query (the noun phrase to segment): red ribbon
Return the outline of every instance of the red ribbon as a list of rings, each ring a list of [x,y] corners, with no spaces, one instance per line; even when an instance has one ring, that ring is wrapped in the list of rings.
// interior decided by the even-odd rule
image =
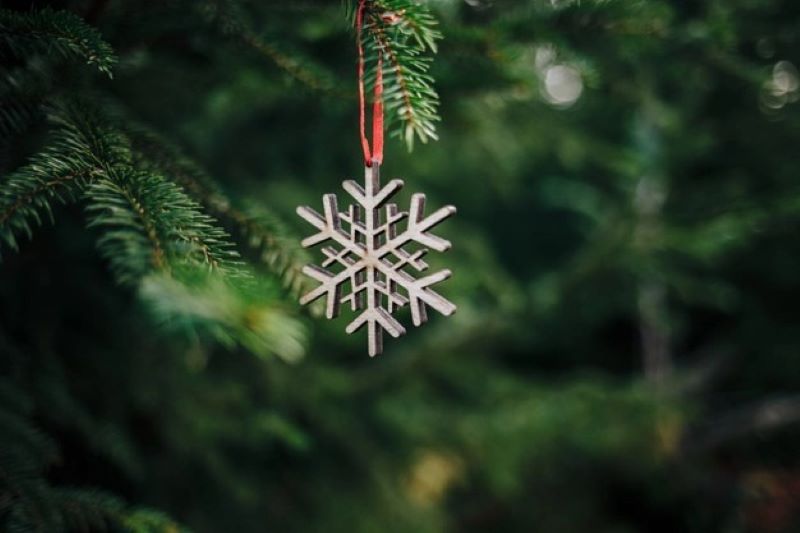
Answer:
[[[366,135],[366,112],[364,78],[365,72],[365,62],[363,46],[361,36],[363,21],[363,14],[366,0],[360,0],[356,15],[356,23],[358,58],[359,109],[360,131],[361,143],[366,166],[371,166],[373,161],[380,165],[383,159],[384,131],[383,88],[382,65],[383,59],[381,50],[377,62],[376,80],[373,92],[372,134],[373,140],[373,147],[372,151]]]

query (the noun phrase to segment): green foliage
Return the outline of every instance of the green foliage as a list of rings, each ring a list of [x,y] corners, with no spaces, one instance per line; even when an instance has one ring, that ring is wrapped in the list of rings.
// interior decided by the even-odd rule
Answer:
[[[56,11],[47,8],[27,13],[20,13],[0,9],[0,49],[3,55],[11,54],[17,57],[28,57],[35,54],[45,54],[49,56],[60,56],[66,59],[78,58],[93,66],[110,77],[112,68],[117,60],[110,45],[104,41],[97,30],[86,23],[73,13],[66,11]]]
[[[132,512],[127,515],[123,521],[123,525],[128,533],[190,533],[189,529],[180,526],[166,515],[157,511],[145,509]]]
[[[392,134],[439,140],[408,153],[388,143],[384,172],[427,194],[430,207],[458,205],[458,220],[441,228],[454,249],[430,259],[432,269],[450,268],[455,274],[440,290],[458,305],[458,313],[409,332],[375,359],[365,357],[362,334],[342,334],[350,309],[333,322],[300,318],[295,297],[308,289],[295,205],[312,204],[360,172],[352,15],[330,1],[181,0],[168,2],[17,0],[3,4],[0,44],[0,242],[0,531],[177,532],[186,524],[199,533],[282,531],[368,532],[785,532],[797,530],[799,362],[798,334],[800,191],[797,186],[799,6],[788,0],[713,0],[706,2],[551,0],[366,1],[368,82],[373,84],[378,53],[383,56]],[[416,83],[408,105],[400,81]]]
[[[38,76],[30,74],[24,70],[18,69],[0,69],[0,138],[7,138],[14,134],[22,132],[27,126],[33,122],[38,113],[38,109],[36,96],[44,90]]]
[[[128,507],[116,498],[101,491],[55,486],[46,477],[47,468],[62,460],[53,440],[31,424],[30,419],[35,406],[27,395],[3,377],[0,381],[0,426],[3,430],[0,434],[0,528],[11,533],[66,533],[75,531],[144,533],[170,531],[180,531],[173,521],[162,514]]]
[[[229,278],[242,277],[241,262],[227,233],[177,184],[168,180],[160,173],[162,169],[175,172],[177,180],[194,180],[203,173],[187,158],[169,158],[169,165],[155,163],[137,151],[129,136],[112,126],[121,111],[112,105],[107,112],[100,111],[97,106],[81,100],[58,100],[48,105],[47,119],[51,129],[49,143],[24,166],[7,176],[6,186],[0,193],[0,230],[7,245],[14,249],[19,249],[19,235],[32,236],[34,230],[46,219],[53,221],[53,203],[70,203],[83,198],[89,216],[88,227],[99,231],[98,246],[120,284],[138,286],[151,273],[185,272],[188,267],[202,268]],[[243,344],[257,354],[278,353],[295,361],[302,353],[302,329],[281,311],[273,311],[259,321],[254,338]],[[148,136],[146,128],[129,126],[134,136],[147,141],[143,148],[160,157],[178,154],[168,145],[158,148],[160,140],[156,135]],[[280,274],[284,276],[291,266],[279,250],[269,250],[271,265],[280,265]],[[203,174],[204,190],[196,180],[186,183],[198,193],[214,190],[213,180]],[[252,232],[255,222],[241,214],[236,222],[246,232]],[[218,209],[230,202],[218,191],[210,200]],[[230,336],[221,336],[219,327],[209,325],[213,337],[230,344]],[[280,323],[293,326],[281,338],[275,334]],[[173,317],[182,310],[191,315],[191,309],[173,307]],[[264,233],[262,238],[271,238],[270,244],[277,244],[271,233]],[[269,344],[277,339],[282,342],[274,350]]]
[[[242,245],[253,259],[264,264],[281,279],[283,283],[293,294],[298,295],[309,287],[309,279],[301,273],[302,266],[309,263],[310,256],[299,244],[296,238],[279,218],[262,207],[253,205],[244,208],[234,204],[233,200],[226,196],[212,178],[179,148],[148,128],[126,116],[125,130],[134,148],[138,165],[148,171],[168,175],[202,205],[205,209],[239,237]]]
[[[111,77],[111,70],[117,60],[110,45],[103,40],[97,29],[87,24],[73,13],[45,8],[31,13],[19,13],[7,10],[0,10],[0,58],[5,59],[0,66],[0,136],[6,137],[24,131],[39,118],[43,100],[49,95],[56,94],[61,88],[54,83],[52,71],[64,63],[82,61]]]
[[[305,352],[305,327],[301,322],[273,303],[279,296],[273,288],[248,280],[231,283],[199,272],[182,272],[183,282],[177,282],[173,276],[153,275],[144,280],[140,287],[140,296],[154,315],[156,322],[169,329],[187,332],[196,337],[204,333],[229,348],[241,345],[258,356],[276,355],[288,362],[297,362]]]
[[[437,139],[435,124],[439,119],[438,110],[439,98],[433,86],[433,78],[428,74],[432,59],[421,55],[428,51],[435,53],[437,49],[437,41],[443,37],[437,29],[437,22],[427,6],[413,0],[382,0],[365,2],[362,41],[367,54],[366,84],[369,91],[375,86],[379,56],[381,60],[384,91],[383,99],[391,135],[400,137],[411,150],[415,137],[424,143],[431,139]]]
[[[30,237],[33,227],[42,223],[43,215],[52,218],[51,201],[75,201],[77,191],[83,191],[87,199],[87,210],[91,214],[90,227],[99,227],[104,230],[98,242],[102,252],[109,260],[121,283],[134,283],[153,270],[171,270],[173,263],[199,264],[226,274],[235,273],[237,255],[224,232],[176,184],[166,181],[163,177],[134,169],[128,140],[123,135],[106,125],[101,117],[87,106],[72,103],[55,106],[48,115],[55,130],[51,143],[27,165],[10,176],[0,204],[0,221],[5,242],[17,249],[16,234],[23,233]]]
[[[254,27],[251,14],[241,1],[233,0],[197,1],[194,6],[201,16],[219,30],[225,37],[239,44],[245,49],[267,59],[297,81],[317,91],[342,94],[335,88],[335,81],[328,70],[310,57],[294,49],[288,49],[286,43],[277,42],[267,34]]]
[[[151,271],[170,271],[178,265],[197,265],[226,274],[236,274],[238,255],[222,230],[215,226],[215,221],[200,211],[198,204],[189,198],[179,187],[160,176],[126,169],[117,170],[110,176],[96,180],[87,190],[87,209],[90,214],[89,226],[104,229],[97,246],[110,262],[120,282],[135,283]]]
[[[54,128],[50,141],[43,150],[34,155],[28,164],[7,176],[0,198],[0,234],[7,245],[14,249],[18,248],[18,235],[23,234],[30,238],[34,227],[40,226],[45,218],[53,219],[51,204],[55,201],[62,203],[74,201],[82,188],[111,167],[125,160],[127,156],[125,145],[120,136],[98,124],[95,117],[78,107],[68,104],[54,106],[47,115]]]

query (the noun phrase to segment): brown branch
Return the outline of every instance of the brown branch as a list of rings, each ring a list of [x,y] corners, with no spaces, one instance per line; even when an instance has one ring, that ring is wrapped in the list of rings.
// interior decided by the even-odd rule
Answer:
[[[211,266],[212,270],[220,270],[220,265],[218,260],[214,259],[212,251],[210,247],[198,237],[195,236],[188,239],[193,243],[198,246],[199,246],[200,250],[203,255],[205,262]]]
[[[156,269],[168,271],[165,252],[156,228],[147,213],[144,207],[132,193],[127,188],[121,187],[124,196],[139,216],[144,228],[146,236],[150,241],[154,249],[152,261],[153,265]]]

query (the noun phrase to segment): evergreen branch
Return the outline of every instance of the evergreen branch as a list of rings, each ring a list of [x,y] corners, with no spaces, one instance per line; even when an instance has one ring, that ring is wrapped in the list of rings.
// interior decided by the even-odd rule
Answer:
[[[13,248],[17,248],[17,233],[31,235],[33,227],[40,225],[45,216],[52,218],[52,200],[63,202],[74,201],[83,191],[89,199],[88,209],[93,217],[90,226],[100,226],[109,230],[100,237],[99,246],[121,282],[137,281],[153,270],[170,270],[171,263],[184,262],[204,265],[211,270],[232,274],[237,270],[238,262],[227,235],[179,187],[157,174],[152,175],[135,169],[128,139],[107,125],[107,121],[89,106],[72,103],[53,106],[47,118],[54,127],[53,140],[49,147],[34,156],[30,163],[9,176],[0,194],[0,237]]]
[[[299,294],[308,289],[309,277],[302,275],[302,267],[308,263],[308,255],[295,238],[277,217],[261,209],[244,209],[237,206],[224,194],[209,175],[177,147],[144,126],[127,118],[126,131],[136,151],[143,158],[137,162],[143,168],[149,168],[170,178],[184,188],[187,193],[202,204],[204,208],[220,221],[261,261],[276,275],[280,277],[285,286],[294,294]]]
[[[58,452],[52,440],[43,433],[29,424],[26,419],[32,415],[33,405],[23,391],[5,379],[0,378],[0,430],[0,456],[3,469],[7,474],[10,470],[26,472],[34,470],[41,465],[55,461],[58,457]]]
[[[418,0],[376,0],[367,3],[368,13],[374,20],[377,16],[386,25],[415,41],[418,49],[423,52],[427,49],[434,53],[437,53],[437,41],[441,39],[442,35],[437,28],[438,23],[428,7]],[[373,4],[372,11],[369,10],[371,2]]]
[[[140,296],[159,324],[167,328],[191,333],[195,336],[201,332],[211,336],[215,341],[230,348],[240,345],[258,356],[276,355],[288,362],[295,362],[301,358],[305,350],[306,331],[304,324],[275,302],[280,301],[280,294],[259,278],[249,278],[246,283],[237,282],[227,283],[220,279],[196,270],[184,270],[180,276],[180,282],[173,277],[155,274],[147,277],[140,286]]]
[[[20,390],[4,379],[0,379],[0,386],[3,390],[3,397],[13,399],[8,411],[6,404],[0,404],[0,500],[3,504],[0,508],[0,527],[5,531],[62,531],[62,518],[57,501],[43,477],[43,470],[58,458],[58,452],[51,439],[30,423],[29,419],[32,414],[32,406],[27,396]]]
[[[115,180],[104,178],[95,183],[86,192],[89,202],[86,209],[90,214],[89,227],[102,226],[106,231],[98,240],[98,247],[109,262],[116,278],[122,283],[136,283],[153,269],[164,269],[168,267],[164,243],[156,228],[151,212],[143,206],[140,197],[142,190],[131,190],[137,183],[139,178],[145,181],[146,177],[127,179],[126,175],[123,179],[129,181],[130,185],[120,184]]]
[[[315,90],[343,95],[343,92],[338,91],[331,75],[316,64],[311,62],[307,57],[300,56],[297,52],[289,53],[274,44],[267,41],[253,32],[245,31],[237,35],[242,43],[269,59],[293,78],[303,84]]]
[[[40,76],[32,74],[28,69],[17,68],[19,69],[3,68],[0,72],[0,139],[4,139],[23,131],[33,120],[38,113],[41,95],[45,84]]]
[[[170,527],[170,531],[185,531],[166,516],[144,509],[130,508],[116,498],[102,491],[53,486],[45,478],[46,469],[58,459],[59,453],[52,439],[31,423],[33,405],[29,397],[6,379],[0,378],[0,474],[0,530],[12,532],[60,533],[76,531],[117,531],[121,529],[141,533],[155,531],[157,526]]]
[[[51,488],[49,497],[53,502],[58,511],[59,521],[64,531],[96,532],[105,531],[113,531],[113,527],[121,522],[124,515],[124,504],[116,498],[104,492],[93,490],[70,488],[57,488]]]
[[[4,200],[9,200],[0,213],[0,225],[4,225],[3,239],[12,247],[16,249],[17,245],[13,230],[14,228],[23,230],[30,238],[32,232],[30,224],[30,218],[39,226],[42,222],[40,211],[45,211],[53,221],[49,200],[54,197],[64,202],[65,200],[60,191],[70,193],[70,185],[81,177],[81,172],[60,174],[46,181],[39,181],[35,176],[10,179],[2,193]],[[7,223],[13,218],[13,222]]]
[[[296,360],[303,352],[303,330],[298,321],[282,311],[234,298],[230,294],[244,294],[247,290],[234,289],[232,284],[244,275],[238,257],[227,235],[178,184],[168,181],[159,171],[157,165],[132,152],[129,138],[106,126],[106,120],[90,110],[76,105],[62,105],[53,108],[49,120],[55,127],[53,146],[37,155],[32,162],[12,177],[0,196],[0,226],[11,243],[15,245],[14,235],[22,229],[30,235],[33,222],[41,223],[41,212],[51,213],[51,196],[62,197],[58,192],[74,182],[75,186],[69,189],[69,199],[75,199],[81,191],[88,204],[89,226],[103,229],[97,244],[118,281],[125,284],[141,284],[145,296],[144,279],[154,273],[165,274],[176,300],[170,303],[170,322],[195,324],[195,329],[209,331],[216,339],[229,344],[236,338],[256,354],[275,353],[288,360]],[[209,204],[230,218],[253,225],[253,221],[237,211],[232,211],[227,200],[207,177],[187,159],[179,158],[180,163],[164,167],[180,169],[182,179],[196,191],[205,193]],[[196,309],[177,304],[201,297],[205,289],[207,299],[202,305],[222,307],[215,319],[196,321]],[[191,286],[196,275],[185,275],[198,269],[208,273],[223,273],[227,279],[209,278],[206,286]],[[173,155],[165,147],[160,154],[167,159]],[[144,300],[160,310],[153,297]],[[140,135],[150,142],[155,143],[153,138]],[[213,298],[207,293],[212,286]]]
[[[302,268],[309,260],[307,251],[299,245],[299,241],[293,236],[278,217],[263,209],[252,208],[247,211],[233,208],[229,211],[228,215],[240,232],[247,246],[256,252],[261,260],[275,273],[280,277],[283,283],[294,295],[298,295],[309,290],[310,279],[302,273]]]
[[[296,52],[288,52],[283,48],[265,39],[255,30],[250,22],[251,17],[246,14],[238,2],[231,0],[208,0],[197,5],[205,19],[218,28],[223,35],[237,41],[260,55],[264,56],[294,79],[314,90],[345,95],[338,90],[331,74],[320,65]]]
[[[158,532],[169,533],[191,533],[189,529],[180,525],[164,513],[145,508],[136,508],[125,513],[120,522],[127,533],[154,533]]]
[[[381,58],[384,89],[384,103],[391,135],[400,137],[411,150],[415,136],[424,143],[431,139],[436,140],[435,122],[441,119],[438,114],[439,97],[433,86],[433,80],[428,74],[432,59],[421,55],[426,51],[437,52],[437,41],[443,36],[436,28],[437,22],[427,7],[413,0],[373,0],[365,2],[362,44],[368,53],[366,60],[368,67],[365,75],[368,88],[373,88],[377,77],[378,59]],[[399,123],[395,129],[391,130],[392,123]]]
[[[48,146],[33,157],[28,164],[7,176],[0,191],[0,239],[13,249],[18,249],[17,235],[21,233],[31,237],[34,227],[40,226],[45,218],[52,220],[52,203],[56,201],[63,204],[74,201],[83,187],[103,172],[107,166],[126,159],[129,155],[125,148],[123,139],[108,128],[99,127],[91,113],[72,105],[60,105],[52,106],[48,114],[49,121],[55,128]]]
[[[28,102],[3,100],[0,104],[0,139],[7,138],[24,130],[29,123],[33,122],[37,110],[37,106]]]
[[[67,11],[56,11],[46,8],[35,12],[23,13],[7,10],[0,10],[0,42],[13,56],[24,57],[34,54],[56,55],[66,59],[80,58],[112,77],[111,69],[116,60],[113,50],[102,38],[99,32],[77,16]]]
[[[48,531],[61,531],[62,521],[57,508],[50,496],[47,485],[39,475],[32,479],[21,478],[11,479],[8,488],[12,495],[6,527],[6,531],[13,532],[38,533]],[[5,481],[4,470],[0,465],[0,479]]]
[[[123,283],[137,282],[153,271],[169,271],[183,263],[205,267],[209,270],[234,275],[238,273],[238,256],[224,231],[217,227],[214,220],[200,211],[199,205],[190,199],[179,186],[158,175],[129,168],[116,170],[112,175],[97,180],[85,191],[88,201],[87,210],[91,215],[90,227],[101,227],[106,230],[97,243],[102,253],[109,261],[118,279]]]

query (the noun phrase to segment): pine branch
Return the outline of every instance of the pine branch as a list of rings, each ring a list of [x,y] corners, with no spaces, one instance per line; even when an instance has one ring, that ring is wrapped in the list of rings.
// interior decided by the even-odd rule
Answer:
[[[228,347],[240,344],[256,355],[275,354],[288,361],[296,361],[304,352],[305,330],[295,317],[274,305],[280,296],[259,290],[257,280],[246,276],[224,232],[214,225],[214,220],[200,212],[200,207],[175,184],[154,173],[131,170],[127,176],[119,174],[113,180],[101,178],[89,187],[86,194],[92,219],[90,226],[103,227],[104,231],[98,242],[99,249],[109,261],[119,281],[137,285],[142,302],[164,329],[189,333],[194,337],[205,335]]]
[[[154,270],[168,272],[183,264],[201,266],[211,271],[234,275],[238,273],[238,256],[224,231],[217,227],[214,220],[200,211],[200,207],[183,192],[180,187],[166,180],[162,176],[128,168],[115,170],[113,174],[96,180],[86,191],[87,207],[91,220],[88,226],[104,228],[104,232],[97,242],[101,252],[109,261],[120,283],[135,283]]]
[[[421,55],[428,51],[435,53],[437,49],[437,41],[443,36],[436,28],[437,22],[427,7],[414,0],[369,0],[365,3],[362,42],[367,55],[366,85],[370,90],[374,87],[377,76],[378,59],[382,57],[382,69],[384,89],[384,103],[390,135],[401,138],[410,150],[413,146],[415,136],[424,143],[431,139],[438,139],[434,123],[440,120],[438,113],[439,98],[433,86],[433,78],[428,74],[432,59]]]
[[[337,88],[332,75],[321,65],[295,51],[289,51],[283,46],[270,41],[262,36],[255,30],[250,22],[251,18],[242,7],[240,2],[233,0],[208,0],[195,4],[204,18],[219,29],[223,35],[240,43],[260,55],[265,57],[297,81],[315,90],[343,95]]]
[[[174,276],[153,275],[146,278],[140,288],[140,296],[161,326],[168,329],[177,330],[197,336],[204,333],[223,345],[232,348],[239,345],[258,356],[276,355],[288,362],[297,362],[305,353],[306,330],[302,322],[276,302],[281,301],[280,293],[274,290],[267,281],[253,277],[245,282],[225,282],[221,279],[196,270],[184,270],[177,281]]]
[[[241,42],[258,53],[269,59],[293,78],[301,83],[314,90],[342,95],[346,94],[338,90],[331,74],[309,58],[296,51],[288,51],[276,44],[268,41],[254,32],[246,31],[238,35]]]
[[[97,532],[109,532],[114,531],[114,526],[120,523],[124,514],[124,504],[116,498],[102,491],[71,488],[52,488],[49,495],[58,511],[60,525],[64,531]]]
[[[5,530],[11,533],[19,532],[36,533],[48,531],[62,532],[62,521],[56,506],[50,497],[47,485],[38,475],[35,479],[19,479],[11,480],[14,484],[7,486],[12,495],[11,509],[8,514]],[[0,480],[3,476],[2,465],[0,467]]]
[[[274,272],[280,277],[284,285],[295,295],[299,295],[309,290],[311,281],[308,277],[302,274],[302,269],[309,261],[308,252],[298,244],[299,240],[287,229],[282,220],[262,208],[253,207],[245,210],[233,209],[229,211],[229,215],[239,230],[247,246],[256,252],[261,260]]]
[[[0,527],[5,531],[62,531],[63,520],[57,500],[43,477],[44,469],[58,458],[58,452],[52,440],[31,424],[29,419],[32,415],[32,404],[26,394],[6,380],[0,378],[0,387],[3,399],[12,401],[0,404],[0,501],[5,502],[0,508]]]
[[[204,174],[186,158],[141,133],[137,137],[137,149],[147,142],[159,148],[160,165],[131,150],[130,138],[107,126],[108,119],[81,105],[60,105],[52,109],[49,120],[55,127],[52,146],[35,156],[30,164],[15,173],[0,192],[0,227],[6,240],[16,247],[16,234],[23,232],[29,235],[45,214],[50,215],[52,199],[73,200],[82,196],[86,201],[90,227],[99,229],[98,247],[120,283],[139,286],[143,299],[163,322],[189,324],[198,332],[205,331],[224,344],[240,343],[257,355],[275,353],[287,360],[297,360],[304,351],[304,330],[301,324],[287,312],[273,306],[280,296],[261,292],[262,300],[255,302],[246,296],[258,293],[254,280],[248,280],[229,237],[179,185],[166,179],[159,169],[177,170],[176,177],[205,199],[212,211],[218,211],[237,225],[246,225],[250,240],[266,239],[272,246],[277,238],[255,220],[230,207],[230,203]],[[274,268],[285,273],[301,268],[283,257],[280,246],[275,248]],[[147,290],[154,285],[153,279],[161,280],[161,291],[157,293]],[[167,302],[158,299],[162,295],[172,295]],[[207,309],[205,316],[197,309]]]
[[[60,104],[49,108],[48,121],[55,127],[49,145],[33,157],[28,164],[7,176],[0,191],[0,239],[13,249],[18,249],[18,234],[24,234],[30,238],[34,227],[40,226],[45,218],[52,220],[52,202],[65,203],[75,201],[80,190],[88,183],[103,173],[105,169],[129,158],[124,139],[110,129],[100,126],[90,112],[72,105]]]
[[[442,38],[442,34],[437,29],[438,22],[431,12],[428,6],[418,0],[373,0],[367,2],[367,15],[374,19],[378,18],[384,26],[414,40],[418,49],[423,52],[427,49],[434,53],[437,53],[437,41]]]
[[[136,283],[152,270],[167,269],[166,246],[157,230],[153,218],[155,214],[144,208],[140,197],[142,193],[141,189],[132,190],[139,180],[146,183],[147,177],[142,175],[130,178],[125,173],[121,179],[131,182],[127,186],[107,178],[102,179],[86,191],[89,202],[86,209],[90,214],[89,227],[101,226],[106,231],[98,238],[98,247],[109,262],[117,280],[121,283]]]
[[[400,139],[412,150],[415,137],[424,142],[437,139],[435,123],[440,120],[438,113],[439,98],[433,86],[433,80],[428,74],[432,59],[421,54],[437,51],[437,41],[443,37],[437,28],[437,22],[427,6],[415,0],[366,0],[362,43],[366,52],[366,84],[370,90],[375,84],[379,56],[383,58],[384,100],[390,135]],[[199,5],[204,16],[220,28],[223,34],[231,36],[268,58],[294,78],[313,89],[345,94],[338,90],[330,75],[308,58],[286,52],[260,37],[250,26],[248,17],[238,2],[230,0],[209,0]],[[350,16],[354,17],[356,2],[348,2]]]
[[[33,122],[37,114],[38,105],[28,102],[19,100],[15,101],[3,100],[0,104],[0,140],[6,139],[15,134],[24,131],[27,126]]]
[[[219,220],[255,255],[254,259],[261,261],[274,273],[293,294],[300,294],[308,289],[309,277],[302,275],[302,268],[309,261],[307,252],[298,244],[298,240],[277,217],[261,208],[239,208],[229,197],[225,195],[208,174],[178,148],[162,137],[126,116],[126,132],[131,139],[134,149],[142,157],[136,162],[143,168],[149,168],[170,178],[180,185],[212,215]]]
[[[32,72],[26,68],[0,68],[0,142],[13,135],[22,132],[34,119],[38,115],[42,95],[46,84],[38,72]]]
[[[216,341],[228,346],[240,344],[256,355],[275,354],[290,363],[299,359],[304,352],[305,330],[301,323],[284,310],[273,305],[280,298],[254,276],[245,287],[238,283],[221,284],[197,273],[184,273],[180,277],[184,284],[157,275],[148,277],[141,286],[140,295],[161,325],[191,331],[195,336],[199,331],[209,333]],[[307,253],[277,218],[263,211],[254,215],[254,210],[235,207],[210,176],[177,147],[145,126],[127,117],[126,130],[138,155],[137,164],[142,168],[167,175],[230,229],[240,242],[271,270],[294,295],[308,290],[308,278],[302,274],[302,266],[308,263]]]
[[[67,11],[56,11],[46,8],[35,12],[23,13],[7,10],[0,10],[0,52],[4,49],[17,57],[24,57],[41,54],[49,56],[58,56],[64,59],[82,59],[110,77],[112,76],[111,69],[116,60],[113,50],[102,38],[99,32],[77,16]]]
[[[147,509],[129,507],[117,498],[107,493],[97,490],[50,486],[39,473],[37,479],[29,481],[16,481],[12,499],[7,513],[0,506],[0,526],[9,533],[37,533],[108,532],[151,533],[157,531],[167,531],[177,533],[189,533],[188,529],[182,527],[165,514]],[[3,515],[7,516],[7,520],[3,520]]]
[[[77,531],[86,532],[120,531],[121,526],[128,531],[144,533],[155,530],[144,527],[170,526],[170,531],[185,531],[164,515],[143,509],[130,508],[116,498],[102,491],[53,486],[45,478],[46,469],[59,458],[58,450],[51,439],[31,423],[32,404],[27,395],[8,381],[0,377],[0,478],[0,530],[11,532],[64,533]]]
[[[157,532],[172,533],[191,533],[189,529],[180,525],[164,513],[148,509],[139,508],[127,512],[121,520],[121,524],[125,529],[126,533],[153,533]]]
[[[180,188],[157,174],[149,174],[135,169],[128,139],[106,124],[107,120],[88,106],[72,103],[53,106],[48,119],[55,127],[52,141],[47,148],[33,157],[30,163],[10,176],[0,192],[0,237],[16,250],[18,233],[32,235],[33,227],[41,225],[44,216],[52,219],[52,203],[74,201],[85,191],[93,217],[90,226],[99,226],[109,230],[100,237],[99,245],[120,281],[126,283],[136,281],[153,270],[169,270],[172,263],[185,262],[207,266],[210,270],[231,274],[236,273],[238,262],[227,235]]]
[[[3,449],[2,453],[5,458],[14,455],[27,458],[24,465],[24,469],[30,469],[42,464],[46,464],[56,460],[58,456],[54,443],[42,433],[28,424],[25,419],[31,413],[15,413],[0,409],[0,426],[3,430],[3,435],[0,439]]]

